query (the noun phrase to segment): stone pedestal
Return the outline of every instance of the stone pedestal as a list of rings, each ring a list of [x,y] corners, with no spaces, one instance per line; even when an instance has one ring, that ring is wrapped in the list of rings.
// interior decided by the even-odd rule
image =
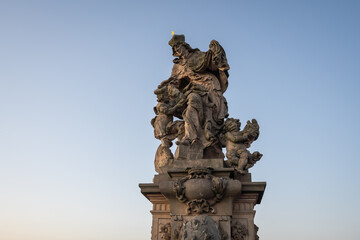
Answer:
[[[260,203],[266,186],[266,182],[251,182],[251,174],[241,175],[235,172],[233,168],[223,168],[223,159],[199,159],[197,160],[175,160],[173,166],[164,174],[155,175],[153,183],[144,184],[140,184],[141,191],[144,196],[152,202],[153,208],[151,212],[153,217],[152,226],[152,240],[168,239],[168,240],[205,239],[204,234],[216,240],[229,240],[233,239],[252,240],[257,239],[257,228],[254,224],[254,206]]]

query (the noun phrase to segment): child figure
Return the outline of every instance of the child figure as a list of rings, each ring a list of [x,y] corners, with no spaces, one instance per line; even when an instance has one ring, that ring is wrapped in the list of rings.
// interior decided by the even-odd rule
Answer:
[[[166,129],[167,125],[173,121],[173,110],[171,105],[170,104],[166,86],[161,89],[154,90],[156,95],[157,93],[158,103],[154,108],[154,112],[158,115],[156,117],[152,119],[151,124],[153,125],[155,138],[159,139],[160,140],[164,137],[166,136]]]
[[[154,107],[154,111],[157,116],[151,120],[151,124],[153,125],[155,138],[160,140],[170,134],[169,132],[169,128],[173,127],[173,116],[178,117],[180,110],[182,113],[182,109],[186,99],[180,91],[173,85],[169,84],[168,86],[163,86],[155,90],[154,92],[157,96],[158,104]]]
[[[227,164],[230,167],[235,167],[236,170],[242,174],[247,173],[249,168],[251,168],[257,161],[261,159],[262,155],[257,151],[251,154],[247,149],[251,146],[252,142],[253,142],[258,138],[259,134],[259,125],[255,119],[252,120],[252,122],[248,121],[244,129],[240,131],[241,122],[238,119],[228,118],[225,123],[225,127],[226,151],[226,155],[228,159]]]
[[[184,134],[183,126],[183,122],[179,121],[173,121],[174,113],[180,108],[181,108],[185,101],[181,99],[184,97],[175,87],[171,88],[167,86],[162,86],[157,89],[153,92],[157,95],[158,104],[154,107],[154,111],[157,116],[151,120],[151,123],[154,128],[154,137],[162,141],[158,148],[156,152],[155,159],[155,170],[159,173],[166,173],[167,170],[165,168],[171,166],[174,157],[170,149],[172,145],[172,141],[176,138],[181,139]]]

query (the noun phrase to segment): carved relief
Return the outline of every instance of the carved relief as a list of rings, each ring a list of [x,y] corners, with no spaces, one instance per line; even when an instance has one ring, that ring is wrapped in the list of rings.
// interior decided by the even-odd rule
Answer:
[[[212,206],[223,199],[226,190],[227,180],[222,178],[214,177],[211,173],[211,169],[201,168],[194,168],[188,170],[188,175],[185,177],[176,181],[173,188],[176,194],[177,199],[182,202],[186,203],[188,206],[187,210],[188,214],[195,213],[201,214],[204,213],[216,213]]]
[[[183,218],[184,217],[175,215],[175,216],[172,217],[172,227],[173,231],[172,234],[173,240],[181,240],[182,236],[183,228]]]
[[[174,230],[173,237],[174,235],[174,240],[181,240],[182,236],[183,225],[181,224],[182,225],[177,225],[177,226]]]
[[[249,234],[248,230],[245,225],[239,222],[236,222],[232,224],[231,232],[232,240],[245,240],[247,235]]]
[[[221,240],[220,232],[219,231],[214,220],[208,216],[206,215],[199,215],[192,218],[188,221],[184,223],[183,232],[183,234],[181,240],[195,240],[193,239],[200,240]]]
[[[212,190],[215,194],[215,201],[218,202],[222,200],[224,196],[227,182],[226,183],[225,179],[216,177],[212,177],[212,181],[213,185]]]
[[[217,223],[218,228],[220,233],[221,240],[227,240],[229,239],[229,235],[225,229],[223,228],[222,223],[222,222],[225,223],[229,221],[229,217],[225,216],[222,216]]]
[[[215,213],[215,210],[211,207],[210,206],[208,202],[204,199],[199,199],[201,200],[192,200],[187,203],[188,205],[187,212],[188,214],[195,213],[201,214],[206,213]]]
[[[167,240],[171,240],[171,224],[169,223],[164,224],[166,225],[160,226],[159,234],[160,232],[161,238],[162,239]]]

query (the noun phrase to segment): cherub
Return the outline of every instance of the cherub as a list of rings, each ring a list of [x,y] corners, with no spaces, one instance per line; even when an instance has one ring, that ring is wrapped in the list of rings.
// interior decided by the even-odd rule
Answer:
[[[228,118],[225,123],[225,132],[226,146],[226,155],[228,159],[227,164],[229,166],[233,166],[236,170],[242,174],[247,173],[249,168],[251,168],[257,161],[261,159],[262,155],[258,152],[251,153],[247,150],[251,145],[257,139],[259,135],[259,125],[255,119],[252,120],[252,122],[248,121],[244,129],[240,131],[241,124],[239,120],[232,118]]]
[[[173,111],[172,107],[170,103],[170,99],[167,91],[167,87],[163,87],[155,90],[154,92],[157,96],[157,98],[158,104],[154,107],[154,111],[157,116],[151,120],[151,123],[154,128],[154,132],[155,138],[159,139],[160,140],[164,137],[166,136],[166,129],[167,125],[173,121]]]
[[[163,172],[162,168],[171,165],[174,158],[170,148],[172,145],[172,141],[176,138],[181,139],[184,134],[183,126],[183,122],[179,121],[172,121],[175,114],[182,106],[185,102],[181,93],[173,86],[162,85],[157,88],[154,92],[157,96],[158,104],[154,107],[154,111],[157,116],[151,120],[151,123],[154,128],[154,137],[162,141],[158,148],[156,152],[155,159],[155,170],[160,173]]]
[[[157,96],[158,104],[154,107],[154,111],[157,116],[151,120],[151,123],[154,128],[154,134],[156,138],[160,140],[168,134],[168,130],[172,125],[173,120],[173,116],[179,115],[179,110],[181,113],[186,103],[186,98],[172,83],[167,85],[160,85],[154,92]]]

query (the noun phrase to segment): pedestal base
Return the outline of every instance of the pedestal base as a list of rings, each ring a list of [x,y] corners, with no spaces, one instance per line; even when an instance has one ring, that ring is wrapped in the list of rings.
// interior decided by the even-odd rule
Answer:
[[[239,239],[246,240],[253,240],[257,239],[257,228],[254,224],[254,217],[255,215],[254,206],[260,203],[266,186],[266,182],[251,182],[251,175],[237,175],[232,168],[216,168],[212,169],[207,166],[210,161],[212,166],[221,166],[215,163],[220,160],[189,161],[189,167],[184,167],[185,162],[174,164],[177,168],[169,169],[167,174],[156,175],[153,183],[139,185],[144,196],[150,200],[153,204],[153,208],[151,212],[153,217],[152,226],[152,240],[158,240],[162,239],[173,240],[186,240],[196,236],[198,240],[206,239],[200,234],[205,234],[214,237],[210,239],[223,240]]]

